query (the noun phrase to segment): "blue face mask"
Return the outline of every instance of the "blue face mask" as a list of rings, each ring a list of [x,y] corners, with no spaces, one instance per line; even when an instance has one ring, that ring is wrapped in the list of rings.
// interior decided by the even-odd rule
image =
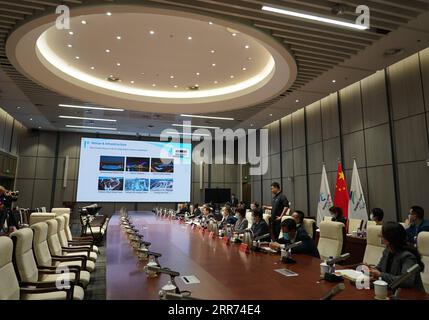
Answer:
[[[283,233],[283,237],[285,240],[289,240],[289,236],[288,233]]]

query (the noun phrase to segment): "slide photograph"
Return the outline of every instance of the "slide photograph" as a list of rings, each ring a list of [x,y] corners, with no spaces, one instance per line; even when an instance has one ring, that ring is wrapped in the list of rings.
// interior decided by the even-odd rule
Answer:
[[[151,172],[174,173],[174,159],[169,159],[163,158],[165,159],[157,158],[152,158],[151,161]]]
[[[100,171],[113,171],[120,172],[124,171],[124,165],[125,157],[111,156],[100,156]]]

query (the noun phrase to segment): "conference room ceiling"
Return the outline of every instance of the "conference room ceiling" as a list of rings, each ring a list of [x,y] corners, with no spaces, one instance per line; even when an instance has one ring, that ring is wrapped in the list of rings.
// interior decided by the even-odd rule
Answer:
[[[193,119],[192,124],[225,127],[258,128],[307,105],[429,46],[429,2],[422,0],[332,0],[272,0],[268,1],[252,0],[171,0],[126,1],[32,0],[11,1],[0,1],[0,81],[1,85],[0,100],[1,106],[27,127],[51,130],[75,130],[64,127],[71,121],[57,118],[66,111],[57,104],[105,106],[84,98],[78,99],[48,89],[23,75],[14,67],[6,54],[6,41],[14,29],[42,15],[54,12],[57,5],[62,4],[70,5],[71,9],[94,4],[113,4],[136,3],[188,12],[207,16],[207,21],[218,18],[254,28],[281,43],[295,59],[298,70],[296,78],[289,88],[270,99],[235,110],[210,113],[211,116],[234,118],[234,121],[203,119]],[[138,133],[155,135],[165,128],[186,119],[172,113],[145,112],[128,110],[122,113],[98,110],[69,109],[67,115],[79,117],[113,118],[118,120],[116,124],[107,124],[117,128],[117,132],[133,134]],[[276,7],[353,22],[356,18],[355,9],[359,4],[368,5],[371,10],[371,29],[363,31],[344,28],[260,10],[263,5]],[[73,120],[73,124],[95,126],[93,122]]]

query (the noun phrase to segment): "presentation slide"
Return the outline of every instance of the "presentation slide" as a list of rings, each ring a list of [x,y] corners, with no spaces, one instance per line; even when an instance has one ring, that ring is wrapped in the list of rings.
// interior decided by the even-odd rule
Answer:
[[[190,202],[191,173],[191,162],[192,152],[190,143],[178,143],[88,138],[82,138],[80,155],[77,197],[77,202]]]

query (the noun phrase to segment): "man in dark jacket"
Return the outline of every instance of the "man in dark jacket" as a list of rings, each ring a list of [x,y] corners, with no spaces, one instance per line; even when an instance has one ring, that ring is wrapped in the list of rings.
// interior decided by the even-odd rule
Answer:
[[[287,233],[287,238],[281,238],[276,242],[271,243],[270,246],[273,249],[279,249],[296,242],[302,242],[302,244],[298,246],[291,249],[292,253],[309,255],[318,258],[320,258],[318,250],[313,241],[306,232],[304,228],[297,228],[295,219],[286,219],[281,223],[281,227],[284,237]]]
[[[263,213],[261,209],[255,208],[252,213],[254,223],[252,224],[251,229],[254,238],[261,237],[259,236],[267,235],[267,237],[262,238],[259,240],[264,241],[270,241],[270,232],[269,228],[267,224],[263,218]]]

